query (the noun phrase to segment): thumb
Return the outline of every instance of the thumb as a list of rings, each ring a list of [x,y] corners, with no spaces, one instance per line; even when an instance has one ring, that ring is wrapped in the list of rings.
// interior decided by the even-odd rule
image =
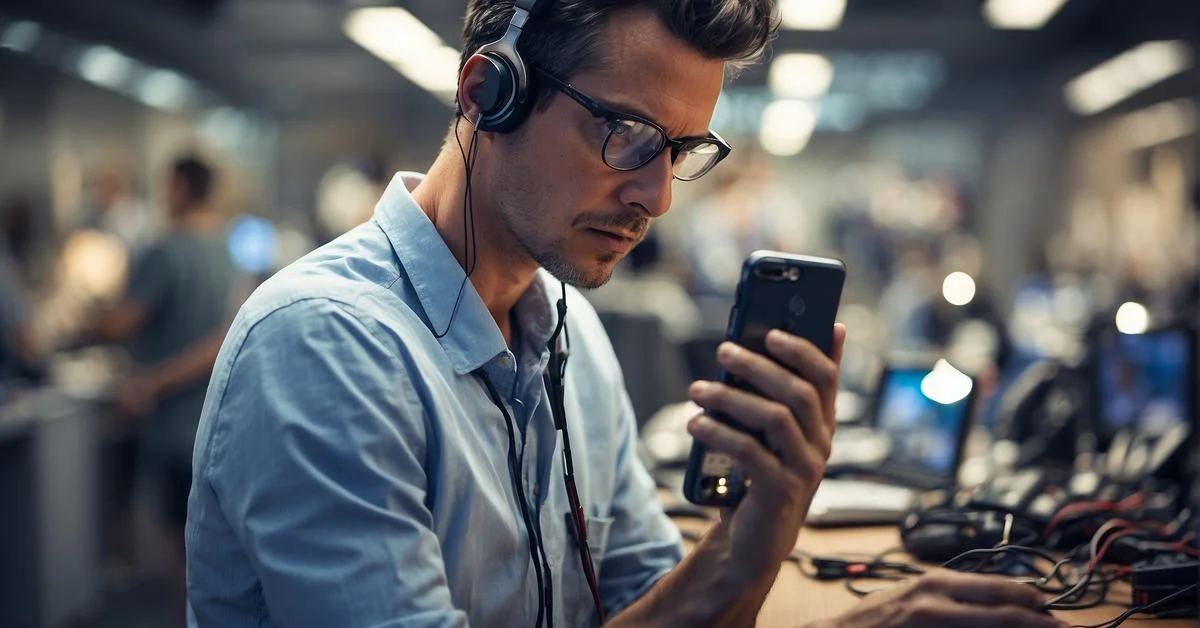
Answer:
[[[835,323],[834,328],[831,357],[835,364],[840,365],[843,355],[847,331],[846,326],[842,323]]]

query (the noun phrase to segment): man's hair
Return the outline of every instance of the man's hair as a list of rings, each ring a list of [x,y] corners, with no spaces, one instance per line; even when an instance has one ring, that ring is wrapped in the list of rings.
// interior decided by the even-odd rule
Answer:
[[[540,0],[516,45],[526,64],[536,65],[565,80],[579,73],[603,66],[605,49],[600,37],[609,19],[617,12],[640,7],[651,9],[667,30],[707,58],[724,60],[733,73],[757,60],[779,27],[773,0]],[[504,33],[513,14],[514,0],[469,0],[464,25],[460,72],[469,58],[482,46],[499,39]]]
[[[212,190],[215,174],[211,167],[198,157],[192,156],[185,156],[178,159],[173,163],[172,172],[184,185],[188,201],[194,204],[199,204],[208,201]]]

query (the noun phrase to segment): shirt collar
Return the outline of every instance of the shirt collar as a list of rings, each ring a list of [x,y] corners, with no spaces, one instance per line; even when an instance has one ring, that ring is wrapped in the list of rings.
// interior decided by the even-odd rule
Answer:
[[[421,305],[426,323],[433,334],[444,334],[438,339],[457,374],[466,374],[508,353],[503,336],[471,281],[464,282],[465,271],[424,211],[409,192],[424,179],[422,174],[401,171],[394,176],[376,207],[374,218],[388,239]],[[556,322],[551,299],[557,299],[561,291],[551,276],[540,268],[534,280],[515,305],[516,318],[524,340],[545,348]]]

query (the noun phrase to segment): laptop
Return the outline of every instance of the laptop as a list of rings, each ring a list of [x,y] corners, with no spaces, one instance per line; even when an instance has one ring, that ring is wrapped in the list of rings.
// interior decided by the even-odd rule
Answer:
[[[943,359],[934,364],[891,366],[882,371],[873,409],[867,422],[868,432],[854,431],[843,437],[835,437],[829,476],[821,483],[810,506],[807,521],[810,526],[896,524],[909,509],[920,492],[954,486],[962,460],[978,386],[974,378],[960,371]]]
[[[1189,327],[1170,327],[1137,334],[1113,333],[1101,337],[1096,348],[1093,373],[1094,404],[1093,425],[1099,450],[1107,450],[1107,475],[1129,481],[1151,476],[1174,481],[1186,486],[1190,480],[1187,467],[1188,452],[1195,447],[1196,437],[1193,427],[1197,417],[1198,405],[1196,383],[1200,377],[1196,330]]]

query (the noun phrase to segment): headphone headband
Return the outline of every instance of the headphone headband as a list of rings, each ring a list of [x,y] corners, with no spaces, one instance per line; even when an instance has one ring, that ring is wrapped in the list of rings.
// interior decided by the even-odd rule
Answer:
[[[483,46],[474,55],[482,56],[485,61],[483,82],[472,94],[480,107],[480,118],[477,128],[482,131],[507,132],[517,128],[527,115],[531,99],[530,81],[527,66],[517,50],[517,43],[533,10],[540,0],[516,0],[506,31],[499,39]]]

